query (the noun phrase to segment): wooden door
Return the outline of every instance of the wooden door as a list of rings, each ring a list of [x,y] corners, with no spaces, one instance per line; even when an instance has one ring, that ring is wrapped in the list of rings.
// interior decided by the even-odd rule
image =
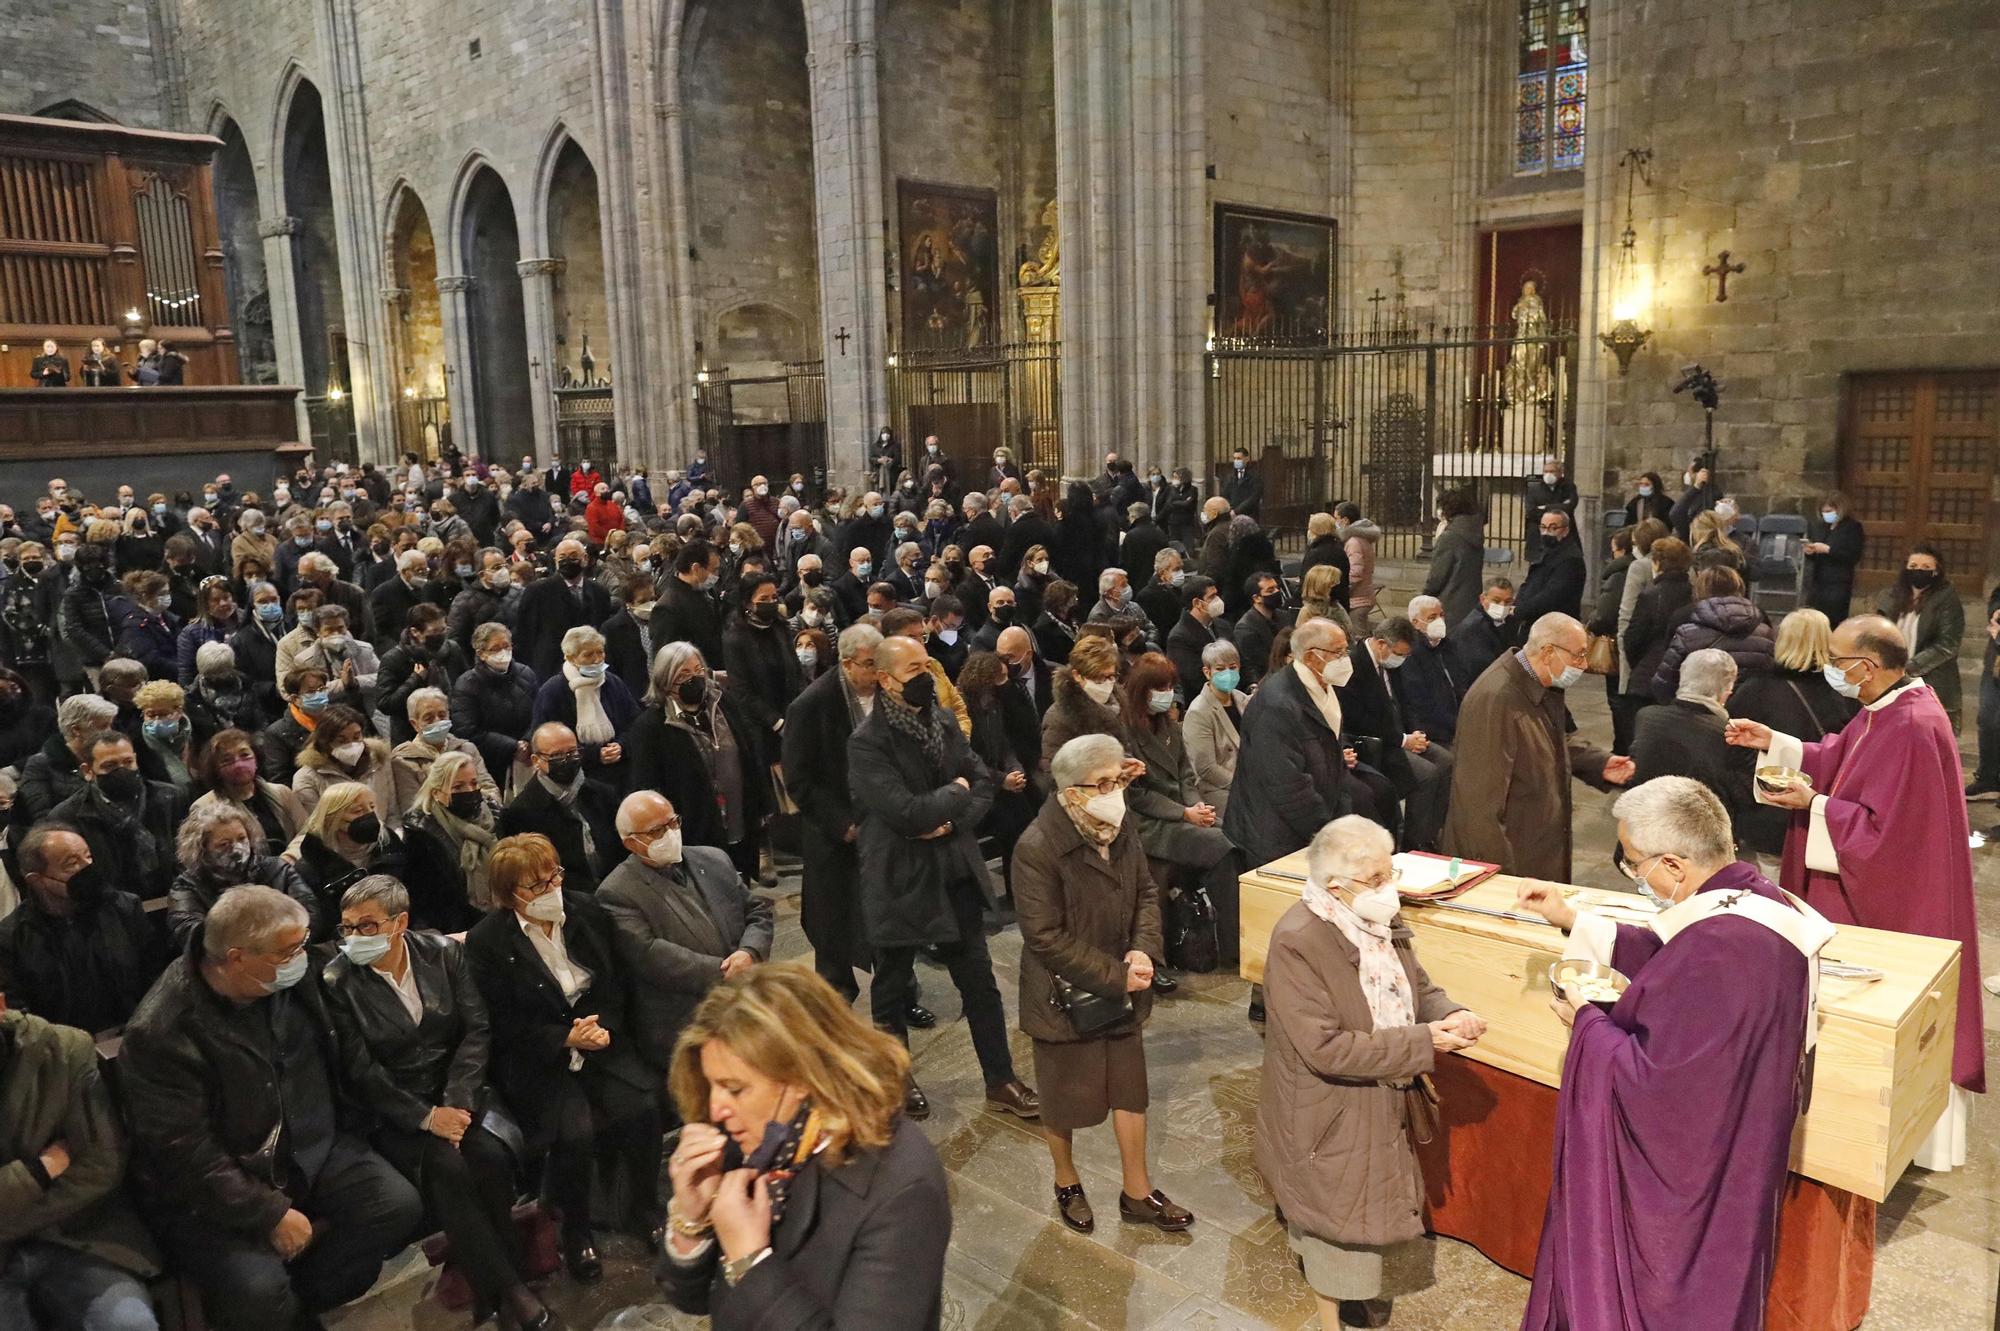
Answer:
[[[1840,433],[1841,484],[1867,530],[1858,590],[1870,591],[1893,579],[1914,544],[1929,544],[1939,551],[1944,568],[1963,596],[1981,597],[1996,568],[1995,486],[2000,474],[2000,371],[1916,372],[1850,375],[1846,381]]]

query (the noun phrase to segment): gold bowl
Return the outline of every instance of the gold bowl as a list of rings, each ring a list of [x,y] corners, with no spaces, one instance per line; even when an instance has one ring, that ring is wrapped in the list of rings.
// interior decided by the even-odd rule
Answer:
[[[1794,788],[1812,789],[1812,781],[1809,775],[1797,769],[1776,765],[1766,765],[1757,768],[1754,775],[1758,788],[1768,795],[1779,794]]]
[[[1629,978],[1608,965],[1591,961],[1563,959],[1550,964],[1548,976],[1552,990],[1573,1005],[1593,1003],[1608,1011],[1631,985]]]

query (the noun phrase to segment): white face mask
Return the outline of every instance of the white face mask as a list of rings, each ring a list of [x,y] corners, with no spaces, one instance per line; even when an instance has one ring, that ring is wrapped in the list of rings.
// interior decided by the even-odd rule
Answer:
[[[332,752],[336,760],[347,766],[352,766],[359,762],[365,752],[365,744],[359,740],[335,746]]]
[[[1082,687],[1087,695],[1100,705],[1108,704],[1115,686],[1115,680],[1102,680],[1100,681],[1082,681]]]
[[[531,919],[542,922],[560,925],[566,916],[560,891],[552,891],[533,898],[521,912]]]
[[[1431,621],[1426,625],[1425,632],[1428,639],[1433,643],[1443,642],[1447,634],[1447,628],[1445,620],[1441,617]]]
[[[1353,671],[1353,663],[1346,655],[1340,655],[1327,662],[1321,669],[1320,677],[1327,686],[1336,688],[1345,686],[1351,679]]]
[[[937,635],[940,641],[947,646],[955,646],[959,636],[959,631],[955,629],[940,630]]]
[[[1484,612],[1493,623],[1498,624],[1505,622],[1512,614],[1512,604],[1489,604],[1484,607]]]
[[[648,863],[656,867],[665,867],[682,862],[682,830],[677,828],[665,831],[646,848],[645,857]]]
[[[1205,610],[1211,620],[1220,619],[1226,612],[1225,602],[1219,597],[1211,595],[1205,603]]]
[[[1553,486],[1557,484],[1559,477],[1558,473],[1551,471],[1544,471],[1541,475],[1542,482],[1547,486]]]
[[[1049,563],[1045,561],[1036,561],[1031,567],[1031,572],[1037,576],[1046,576],[1049,571]]]
[[[511,650],[503,649],[491,653],[484,658],[488,665],[495,670],[504,671],[510,667],[513,659]]]
[[[1384,669],[1391,670],[1400,669],[1406,662],[1408,658],[1397,654],[1392,649],[1384,653],[1380,663]]]
[[[1125,793],[1121,790],[1106,794],[1097,794],[1083,803],[1084,810],[1099,821],[1113,827],[1121,826],[1126,814]]]
[[[1363,920],[1373,924],[1387,925],[1400,909],[1400,900],[1394,887],[1388,883],[1355,893],[1350,909]]]

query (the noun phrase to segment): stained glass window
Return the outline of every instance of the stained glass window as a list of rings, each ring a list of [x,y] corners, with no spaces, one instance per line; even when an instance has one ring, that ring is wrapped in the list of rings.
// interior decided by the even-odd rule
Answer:
[[[1520,0],[1519,44],[1513,162],[1515,175],[1535,175],[1582,168],[1587,84],[1587,0]]]

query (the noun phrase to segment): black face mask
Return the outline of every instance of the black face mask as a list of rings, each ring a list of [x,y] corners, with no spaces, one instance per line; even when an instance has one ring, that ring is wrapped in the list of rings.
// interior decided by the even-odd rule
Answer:
[[[1002,605],[991,609],[989,616],[993,623],[1005,627],[1012,624],[1016,608],[1012,605]]]
[[[41,575],[47,568],[45,561],[35,560],[22,561],[20,566],[22,572],[32,577]]]
[[[566,579],[575,579],[583,573],[583,562],[574,558],[565,558],[557,562],[557,571]]]
[[[582,762],[580,756],[571,756],[549,761],[545,772],[551,781],[560,786],[567,786],[574,782],[581,772]]]
[[[483,797],[477,790],[452,793],[447,806],[453,816],[464,821],[471,821],[477,819],[483,809],[484,801]]]
[[[421,645],[428,651],[435,652],[442,649],[447,639],[447,635],[443,633],[427,634],[420,639]]]
[[[707,690],[707,677],[700,675],[696,675],[682,681],[676,688],[676,694],[682,704],[689,707],[699,706],[706,698]]]
[[[803,584],[809,587],[819,587],[825,578],[822,570],[810,570],[802,573],[799,578]]]
[[[66,895],[75,906],[86,906],[101,900],[107,888],[100,867],[94,862],[80,870],[69,879],[66,885]]]
[[[1938,576],[1936,570],[1920,569],[1905,569],[1905,579],[1910,586],[1917,589],[1927,588],[1935,582]]]
[[[1564,536],[1542,533],[1541,541],[1544,548],[1552,550],[1560,546],[1564,540]]]
[[[777,616],[777,604],[773,602],[753,603],[749,608],[749,616],[752,622],[761,626],[768,626],[776,622]]]
[[[936,699],[935,683],[931,675],[927,671],[905,682],[902,687],[902,700],[908,706],[920,709],[926,709],[932,706]]]
[[[118,803],[130,802],[140,797],[144,790],[144,777],[135,769],[122,768],[99,774],[95,780],[107,798]]]
[[[358,844],[371,845],[380,837],[381,827],[379,818],[374,812],[360,816],[347,825],[347,837]]]
[[[1282,607],[1283,601],[1282,592],[1271,592],[1258,597],[1259,602],[1265,609],[1274,611]]]

